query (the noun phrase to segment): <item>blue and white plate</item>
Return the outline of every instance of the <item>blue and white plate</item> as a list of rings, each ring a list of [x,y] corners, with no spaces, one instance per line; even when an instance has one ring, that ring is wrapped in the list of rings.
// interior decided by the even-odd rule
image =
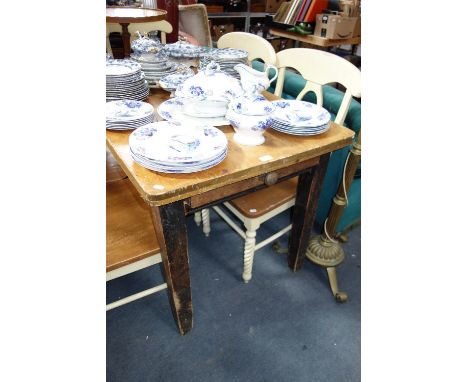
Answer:
[[[106,103],[106,128],[110,130],[124,130],[137,128],[153,122],[154,120],[154,109],[151,104],[134,100],[125,99],[123,100],[113,101]]]
[[[184,104],[187,102],[184,98],[176,97],[163,102],[159,105],[157,109],[157,113],[164,119],[171,122],[178,124],[187,124],[195,126],[202,126],[206,125],[213,126],[218,126],[229,125],[229,121],[228,121],[223,117],[200,117],[190,116],[184,113]]]
[[[298,127],[315,127],[324,125],[330,121],[331,117],[329,112],[324,108],[309,102],[294,100],[281,100],[272,102],[276,107],[273,117],[274,120],[288,125],[292,125]]]
[[[106,120],[117,120],[121,121],[123,120],[128,121],[141,119],[149,116],[154,114],[154,109],[152,105],[146,102],[143,102],[132,100],[123,99],[118,101],[110,102],[106,104]]]
[[[142,166],[155,171],[175,173],[188,173],[205,170],[216,165],[224,159],[227,154],[227,138],[221,131],[211,126],[196,127],[188,125],[175,125],[166,121],[152,123],[138,128],[129,135],[129,146],[133,159]]]
[[[126,59],[111,59],[106,61],[106,77],[121,77],[126,76],[133,75],[140,71],[141,71],[141,65],[133,61]]]

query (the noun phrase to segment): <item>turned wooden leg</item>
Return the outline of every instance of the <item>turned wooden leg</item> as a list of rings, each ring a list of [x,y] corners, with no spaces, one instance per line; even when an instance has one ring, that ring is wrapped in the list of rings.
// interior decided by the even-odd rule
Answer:
[[[128,31],[128,23],[123,23],[119,24],[122,26],[122,38],[123,44],[124,58],[130,57],[130,53],[131,49],[130,44],[130,34]]]
[[[202,209],[201,213],[202,217],[203,231],[206,237],[208,237],[210,233],[211,228],[210,227],[210,219],[209,210],[207,207],[206,209]]]
[[[197,226],[200,226],[202,220],[201,213],[200,211],[194,213],[194,219]]]
[[[306,172],[300,175],[296,195],[296,200],[293,213],[293,220],[289,244],[288,263],[289,267],[294,271],[298,271],[302,266],[310,235],[314,219],[320,193],[321,187],[327,167],[330,154],[321,155],[318,165]]]
[[[157,238],[160,245],[165,277],[169,299],[174,318],[181,334],[185,334],[191,330],[193,324],[192,313],[192,302],[188,255],[187,233],[183,201],[179,201],[163,206],[151,208],[154,228],[155,228]]]
[[[246,237],[244,247],[244,267],[242,276],[245,283],[247,283],[251,280],[252,276],[253,261],[254,259],[256,240],[256,232],[260,225],[250,221],[246,221],[246,227],[247,229],[245,233]]]

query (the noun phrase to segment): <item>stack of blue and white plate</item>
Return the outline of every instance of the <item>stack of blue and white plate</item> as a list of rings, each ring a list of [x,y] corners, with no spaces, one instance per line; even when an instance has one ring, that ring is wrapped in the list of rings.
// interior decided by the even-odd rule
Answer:
[[[159,51],[159,52],[155,54],[143,53],[135,53],[131,54],[131,59],[137,63],[141,65],[141,68],[150,87],[157,87],[160,78],[170,74],[175,73],[180,69],[181,65],[175,62],[168,60],[167,55],[163,51]]]
[[[166,173],[192,173],[208,169],[220,163],[227,156],[227,139],[223,132],[212,126],[196,127],[189,125],[176,125],[166,121],[153,123],[136,129],[129,135],[129,145],[131,154],[134,160],[142,166],[151,170]]]
[[[142,100],[146,99],[149,93],[148,83],[145,81],[145,77],[141,70],[140,64],[127,59],[122,60],[118,59],[111,59],[106,61],[106,101],[111,101],[125,99]]]
[[[324,108],[308,102],[295,100],[281,100],[272,102],[276,107],[272,116],[273,122],[271,126],[273,129],[283,133],[301,136],[309,136],[323,133],[329,129],[331,117],[330,113]]]
[[[234,68],[235,65],[240,64],[248,64],[248,52],[242,50],[231,48],[225,48],[223,49],[215,49],[206,54],[200,61],[199,66],[200,69],[205,69],[210,62],[214,61],[219,64],[221,70],[226,73],[240,80],[240,75]]]
[[[154,120],[154,109],[152,105],[148,103],[134,100],[119,100],[117,101],[111,101],[106,104],[106,128],[110,130],[122,130],[135,129],[153,122]]]

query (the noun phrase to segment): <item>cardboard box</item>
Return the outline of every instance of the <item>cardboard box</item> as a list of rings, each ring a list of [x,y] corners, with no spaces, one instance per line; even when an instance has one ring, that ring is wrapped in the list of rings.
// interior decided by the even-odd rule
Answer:
[[[285,0],[266,0],[265,12],[268,13],[276,13],[278,10],[280,6]]]
[[[354,30],[353,37],[357,37],[361,36],[361,19],[360,15],[357,19],[356,24]]]
[[[344,39],[353,37],[355,26],[357,21],[357,17],[349,17],[340,15],[330,14],[318,14],[316,17],[316,24],[314,32],[314,35],[326,38],[333,39]]]

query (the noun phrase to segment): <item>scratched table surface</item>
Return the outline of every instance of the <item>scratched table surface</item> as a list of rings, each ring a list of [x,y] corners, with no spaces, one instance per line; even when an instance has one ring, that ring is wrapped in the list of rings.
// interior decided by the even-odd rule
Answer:
[[[144,200],[154,206],[163,205],[180,200],[279,169],[337,150],[350,144],[354,135],[353,131],[332,122],[330,128],[327,132],[317,136],[301,137],[284,134],[269,128],[265,133],[265,143],[258,146],[243,146],[233,140],[234,131],[231,125],[219,127],[226,135],[228,140],[228,154],[222,162],[210,169],[195,173],[187,174],[175,174],[159,173],[142,167],[132,159],[129,148],[128,139],[131,131],[107,131],[106,135],[108,147]],[[153,89],[147,101],[156,108],[160,103],[169,98],[169,94],[161,89]],[[269,93],[263,94],[272,101],[279,98]]]

